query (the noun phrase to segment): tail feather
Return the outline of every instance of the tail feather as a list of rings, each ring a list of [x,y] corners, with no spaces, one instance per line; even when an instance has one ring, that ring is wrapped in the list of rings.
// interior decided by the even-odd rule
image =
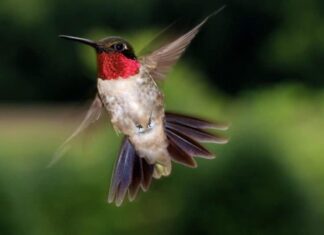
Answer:
[[[174,123],[180,125],[186,126],[199,129],[210,129],[223,130],[227,130],[228,128],[228,124],[222,123],[212,122],[198,118],[194,117],[192,117],[180,114],[170,113],[172,112],[167,112],[165,117],[167,123]]]
[[[169,141],[168,150],[169,153],[172,158],[173,161],[177,162],[186,166],[194,168],[197,167],[197,164],[195,160],[182,149],[171,140],[173,139],[168,138]]]
[[[227,125],[220,123],[215,123],[201,119],[193,117],[178,114],[170,113],[166,113],[165,121],[165,127],[167,136],[169,143],[168,150],[173,161],[180,163],[186,166],[195,167],[197,166],[195,161],[194,161],[193,157],[202,157],[207,159],[211,159],[215,156],[198,142],[206,142],[220,144],[224,144],[228,142],[227,138],[219,135],[210,133],[203,129],[216,129],[223,130],[227,129]]]
[[[133,170],[132,179],[128,192],[129,200],[132,201],[134,200],[137,194],[140,187],[141,183],[143,179],[143,172],[141,159],[136,155],[135,156]]]
[[[192,157],[197,156],[199,156],[209,158],[214,158],[213,154],[197,142],[184,134],[173,130],[167,129],[166,131],[167,135],[169,138],[170,142],[173,142],[177,147],[183,151],[188,155]]]
[[[147,163],[145,159],[141,158],[136,155],[135,158],[133,170],[133,176],[132,181],[129,187],[129,200],[132,201],[134,200],[140,188],[142,188],[143,192],[148,190],[152,180],[153,170],[154,170],[154,166]]]
[[[133,168],[136,156],[135,151],[131,144],[127,138],[125,138],[122,145],[117,161],[113,175],[109,192],[108,201],[110,203],[114,201],[118,207],[122,202],[130,185],[132,181],[133,175]]]
[[[109,203],[115,202],[117,206],[121,205],[126,195],[127,191],[129,196],[130,201],[134,200],[139,190],[140,185],[145,192],[149,187],[151,182],[153,171],[153,165],[146,163],[145,159],[140,158],[136,153],[133,146],[127,138],[125,138],[122,145],[116,164],[111,183],[108,198]]]
[[[142,165],[142,173],[143,179],[142,177],[141,188],[144,190],[142,191],[147,191],[149,189],[152,179],[154,169],[154,165],[148,164],[145,159],[141,159]]]
[[[173,161],[193,168],[198,167],[194,157],[199,157],[211,159],[215,156],[198,142],[207,142],[219,144],[227,143],[227,139],[217,134],[210,133],[204,130],[207,129],[212,129],[225,130],[227,125],[219,123],[216,124],[205,120],[172,113],[166,113],[165,120],[165,132],[169,143],[168,146],[168,152]],[[154,171],[154,164],[148,164],[145,159],[138,156],[134,147],[127,137],[125,137],[118,157],[113,175],[109,192],[108,201],[110,203],[114,202],[117,206],[121,205],[127,193],[130,201],[134,200],[140,188],[144,191],[147,191],[151,183]]]
[[[220,144],[224,144],[228,142],[228,139],[225,137],[221,136],[217,134],[212,134],[208,132],[198,129],[191,127],[186,126],[179,124],[168,122],[166,124],[166,128],[172,130],[182,133],[187,136],[190,137],[196,141],[200,142],[211,143]]]

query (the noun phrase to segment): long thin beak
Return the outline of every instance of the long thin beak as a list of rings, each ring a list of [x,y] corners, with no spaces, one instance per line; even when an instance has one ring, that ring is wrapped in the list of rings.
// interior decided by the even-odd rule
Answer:
[[[65,35],[59,35],[60,38],[64,38],[65,39],[79,42],[90,46],[96,49],[97,51],[98,49],[98,44],[94,41],[88,39],[77,37]]]

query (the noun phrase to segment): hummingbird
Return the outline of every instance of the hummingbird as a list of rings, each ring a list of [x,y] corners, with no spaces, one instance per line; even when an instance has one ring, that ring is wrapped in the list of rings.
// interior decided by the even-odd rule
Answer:
[[[164,111],[164,95],[157,85],[157,81],[165,79],[167,74],[186,49],[190,43],[210,17],[224,8],[222,8],[203,19],[200,23],[183,35],[148,54],[138,58],[131,44],[121,37],[112,36],[96,41],[83,38],[65,35],[59,35],[59,37],[88,45],[95,49],[97,62],[97,93],[83,121],[73,134],[62,144],[61,149],[78,134],[99,118],[103,109],[108,112],[112,125],[117,132],[122,133],[124,137],[113,173],[108,196],[108,202],[120,206],[127,194],[130,201],[134,200],[139,190],[147,191],[153,178],[158,179],[162,177],[169,176],[172,170],[172,162],[179,163],[188,167],[195,168],[197,164],[194,158],[199,157],[211,159],[215,156],[199,142],[206,142],[218,144],[227,144],[227,138],[217,134],[207,131],[207,129],[226,130],[228,126],[223,123],[212,122],[200,118]]]

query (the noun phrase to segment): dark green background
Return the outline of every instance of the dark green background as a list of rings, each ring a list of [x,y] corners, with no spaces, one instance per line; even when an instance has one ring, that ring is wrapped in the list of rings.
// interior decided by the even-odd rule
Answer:
[[[1,0],[0,6],[0,234],[174,234],[321,234],[324,228],[324,144],[324,84],[323,80],[324,42],[324,2],[320,0],[280,1],[185,1],[157,0],[125,1],[94,0],[90,1],[42,0]],[[230,143],[223,146],[207,146],[219,156],[214,161],[198,160],[199,167],[194,170],[175,165],[171,177],[154,182],[149,192],[143,193],[132,203],[125,203],[120,209],[105,202],[113,164],[119,148],[120,139],[109,126],[106,115],[87,132],[73,142],[72,147],[58,164],[49,169],[45,168],[57,146],[65,139],[84,115],[76,106],[92,97],[95,91],[96,64],[93,49],[59,39],[57,34],[66,34],[97,39],[110,35],[121,35],[133,43],[136,51],[140,51],[159,31],[175,20],[181,19],[168,33],[172,35],[184,31],[224,4],[228,5],[224,11],[210,19],[167,79],[161,86],[166,95],[166,109],[231,122],[231,129],[224,134],[230,137]]]

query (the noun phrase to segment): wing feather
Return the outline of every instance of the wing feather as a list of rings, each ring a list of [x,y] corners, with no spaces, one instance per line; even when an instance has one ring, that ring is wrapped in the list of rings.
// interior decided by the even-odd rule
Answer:
[[[70,136],[70,137],[65,140],[58,149],[55,153],[52,159],[48,165],[48,167],[50,167],[54,164],[63,156],[66,151],[71,140],[72,140],[79,134],[89,126],[89,125],[98,120],[101,114],[102,107],[102,103],[99,96],[97,94],[90,107],[86,115],[81,123],[76,129]]]
[[[218,13],[226,7],[224,6],[219,9],[208,16],[191,30],[178,38],[172,42],[166,45],[161,47],[150,54],[141,58],[140,59],[143,64],[145,64],[151,76],[156,80],[163,80],[170,69],[177,61],[183,53],[193,39],[197,34],[202,26],[207,22],[209,18]]]

